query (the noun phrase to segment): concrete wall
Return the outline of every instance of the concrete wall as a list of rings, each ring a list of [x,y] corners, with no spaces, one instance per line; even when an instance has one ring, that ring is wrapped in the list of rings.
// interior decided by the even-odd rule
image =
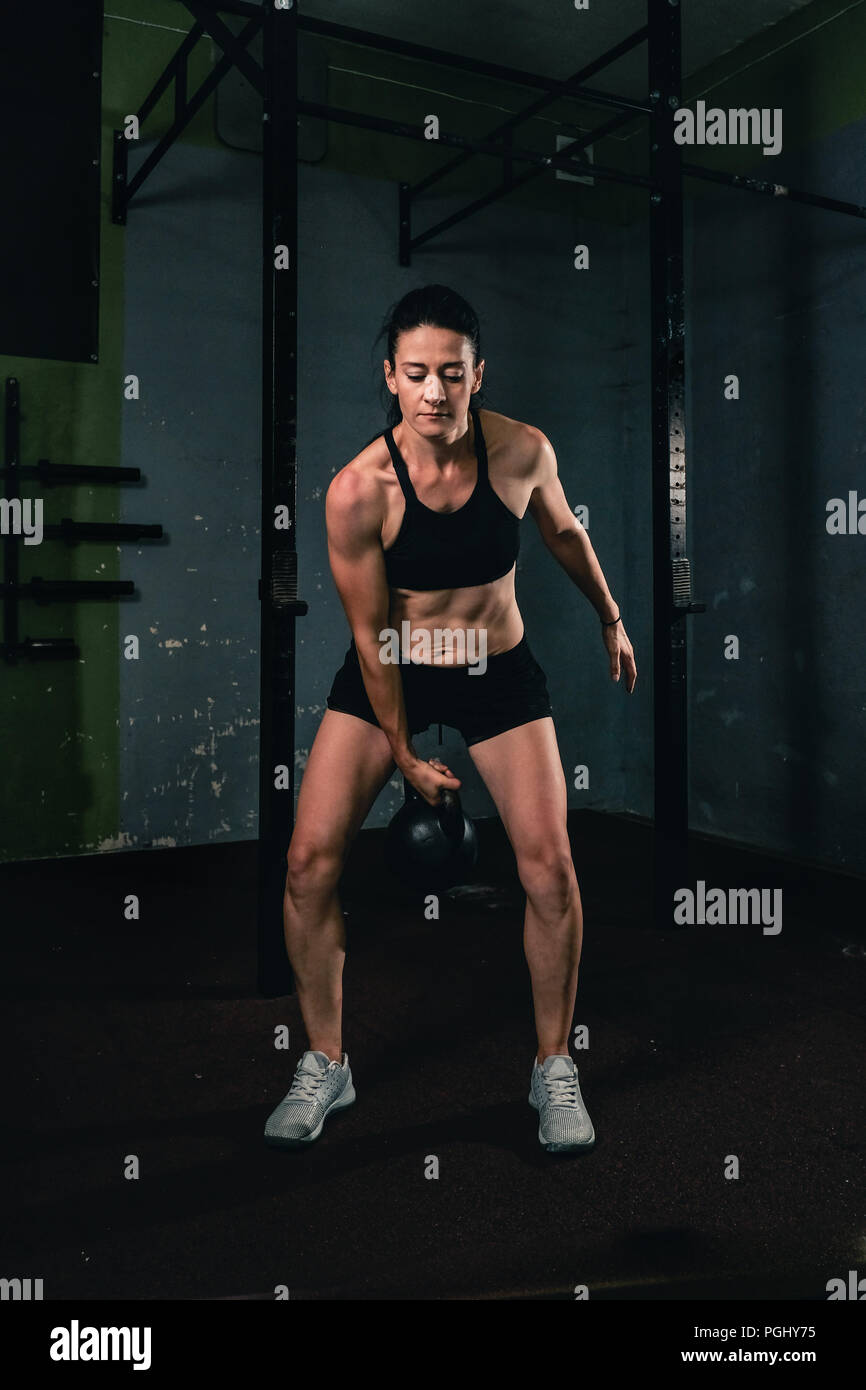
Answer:
[[[124,612],[124,635],[135,632],[142,646],[139,660],[127,660],[121,648],[119,744],[121,797],[118,847],[186,845],[255,837],[257,832],[259,667],[258,663],[261,413],[260,161],[253,157],[180,145],[158,166],[128,221],[126,237],[125,371],[139,376],[141,399],[124,402],[122,464],[141,468],[147,479],[146,504],[134,488],[122,501],[132,515],[151,514],[165,526],[165,544],[141,546],[134,560],[140,601]]]
[[[690,619],[693,644],[690,680],[692,824],[699,828],[863,873],[866,868],[862,831],[864,776],[866,772],[866,654],[859,616],[866,605],[866,535],[828,535],[826,503],[857,488],[866,496],[863,380],[866,361],[866,224],[851,217],[733,191],[713,192],[692,205],[688,274],[691,498],[690,538],[695,594],[708,603],[708,613]],[[866,204],[866,176],[862,159],[866,122],[860,121],[800,153],[761,161],[760,177]],[[740,376],[740,400],[724,400],[723,380],[731,372]],[[731,633],[740,639],[739,660],[725,660],[725,641]]]
[[[165,544],[50,546],[26,554],[24,578],[133,578],[139,591],[135,602],[24,607],[22,631],[76,637],[80,660],[6,670],[0,700],[5,731],[1,856],[8,859],[254,837],[256,832],[259,394],[259,159],[218,145],[209,103],[151,177],[122,230],[109,217],[110,134],[158,74],[178,43],[176,6],[149,0],[135,25],[109,15],[105,31],[100,363],[95,366],[3,359],[3,371],[22,380],[22,459],[137,464],[146,478],[140,489],[62,488],[46,499],[46,519],[161,521]],[[862,478],[863,223],[689,183],[689,547],[696,592],[710,611],[690,620],[690,741],[694,824],[716,833],[863,871],[858,829],[866,682],[857,619],[863,584],[862,537],[826,535],[825,506]],[[435,279],[454,284],[477,306],[485,331],[487,404],[540,426],[554,443],[570,503],[590,506],[590,532],[637,649],[641,677],[634,698],[609,683],[597,619],[525,523],[518,592],[532,646],[548,671],[565,769],[588,763],[591,783],[571,804],[652,814],[648,273],[645,217],[620,228],[622,202],[545,179],[424,247],[410,271],[395,266],[395,179],[420,173],[418,149],[395,141],[383,170],[359,134],[333,141],[323,166],[301,168],[300,579],[311,613],[299,623],[298,762],[301,769],[349,633],[326,566],[322,500],[330,478],[382,424],[377,387],[382,353],[372,348],[384,308],[406,288]],[[804,39],[780,27],[691,80],[690,93],[712,92],[719,104],[784,104],[791,138],[779,160],[760,160],[760,173],[864,202],[862,85],[853,55],[862,50],[862,9],[835,16],[823,1],[803,13]],[[492,809],[465,756],[446,733],[445,755],[466,775],[467,803],[476,815]],[[597,157],[637,167],[636,142],[619,139]],[[745,169],[744,151],[704,151],[703,161]],[[578,241],[590,244],[591,272],[574,272],[569,249]],[[132,371],[141,379],[141,400],[123,400],[121,382]],[[134,632],[142,642],[141,661],[124,660],[123,638]],[[738,372],[742,399],[725,402],[721,380]],[[398,800],[388,788],[369,823],[382,823]],[[210,47],[197,46],[194,80],[209,71]],[[740,661],[724,659],[727,635],[740,637]],[[171,120],[171,101],[163,101],[155,135]],[[453,206],[430,202],[431,223]]]
[[[863,584],[862,537],[827,535],[825,502],[856,487],[863,446],[860,337],[866,294],[859,222],[735,192],[710,190],[690,202],[688,232],[689,543],[695,591],[709,612],[691,619],[689,690],[692,825],[714,833],[855,869],[864,867],[858,827],[863,756],[864,656],[853,617]],[[597,228],[546,212],[492,207],[419,255],[409,271],[395,265],[393,201],[381,181],[307,168],[301,177],[299,492],[300,585],[311,612],[298,626],[297,763],[302,769],[350,634],[327,567],[323,500],[331,476],[380,428],[378,327],[387,304],[411,285],[441,279],[470,297],[483,320],[487,404],[542,427],[554,444],[569,502],[590,507],[590,533],[637,650],[640,678],[633,698],[610,683],[596,616],[543,547],[530,519],[525,519],[517,590],[531,644],[549,675],[564,766],[589,765],[590,789],[570,792],[571,805],[653,813],[647,226]],[[256,834],[257,620],[258,303],[256,162],[229,152],[177,151],[127,233],[127,359],[140,362],[145,398],[124,416],[124,461],[143,465],[151,480],[153,506],[171,532],[172,546],[144,552],[138,564],[148,605],[137,628],[152,638],[148,661],[122,664],[123,786],[137,788],[122,814],[127,843],[191,843]],[[866,197],[856,156],[864,131],[851,126],[805,156],[779,157],[778,178]],[[456,733],[445,730],[444,756],[465,780],[466,804],[478,816],[494,810]],[[384,824],[400,800],[396,778],[367,822]],[[569,251],[578,239],[590,244],[591,271],[574,271]],[[739,375],[741,399],[724,400],[724,377]],[[740,639],[739,661],[724,656],[728,636]],[[429,754],[438,748],[435,728],[417,742]],[[193,187],[197,230],[188,231]],[[431,204],[431,221],[450,209]]]
[[[622,365],[626,307],[622,301],[623,239],[614,228],[597,237],[556,215],[500,207],[487,210],[419,252],[411,269],[395,265],[393,200],[379,182],[310,170],[303,179],[300,323],[302,350],[299,509],[300,587],[312,608],[299,625],[298,732],[299,762],[312,743],[333,674],[351,637],[327,566],[323,500],[330,479],[384,423],[378,393],[383,351],[372,346],[389,303],[412,286],[434,281],[453,285],[474,304],[482,323],[487,407],[538,425],[553,442],[569,502],[590,506],[590,530],[615,592],[622,590],[624,534],[619,505],[625,467]],[[609,688],[597,616],[543,547],[532,519],[523,519],[517,589],[530,643],[548,674],[565,767],[589,761],[592,791],[578,794],[596,806],[619,806],[623,795],[622,744],[627,715],[621,692]],[[464,780],[466,805],[476,814],[493,814],[493,807],[456,732],[445,730],[444,757]],[[382,823],[403,799],[394,786],[385,790],[368,823]],[[591,242],[591,272],[574,271],[571,250],[579,236]],[[436,728],[415,744],[429,755],[439,748]],[[430,222],[447,213],[451,204],[430,204]]]
[[[135,846],[250,838],[256,834],[259,394],[258,161],[248,156],[178,147],[158,170],[127,231],[125,358],[141,379],[141,399],[125,406],[122,461],[148,474],[148,507],[166,526],[169,544],[141,550],[136,563],[143,598],[130,627],[142,637],[142,660],[121,662],[121,786],[134,791],[121,806],[121,844]],[[331,478],[384,423],[378,392],[382,357],[372,347],[388,304],[412,285],[442,279],[470,297],[483,321],[487,405],[539,425],[555,444],[569,501],[590,506],[590,531],[616,593],[622,586],[624,535],[619,506],[626,458],[624,356],[628,354],[623,297],[623,234],[590,235],[591,272],[575,272],[571,250],[580,229],[555,214],[493,208],[444,238],[406,270],[396,265],[392,190],[380,182],[328,171],[301,169],[299,516],[300,587],[311,611],[298,625],[297,762],[302,769],[350,634],[327,564],[323,498]],[[552,560],[527,517],[517,585],[530,639],[549,676],[565,764],[590,763],[591,789],[572,798],[603,807],[620,806],[624,792],[623,740],[627,714],[621,692],[609,687],[598,621],[589,605]],[[445,731],[445,757],[466,776],[466,803],[478,815],[494,811],[456,733]],[[401,799],[394,781],[371,814],[369,824],[385,823]],[[417,746],[435,751],[439,731],[431,731]],[[431,203],[431,220],[451,209]]]

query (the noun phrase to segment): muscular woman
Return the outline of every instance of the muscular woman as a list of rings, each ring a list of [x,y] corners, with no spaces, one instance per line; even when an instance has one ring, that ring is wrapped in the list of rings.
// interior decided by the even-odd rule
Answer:
[[[612,680],[623,674],[630,694],[637,680],[634,654],[588,536],[574,516],[559,481],[554,450],[541,430],[474,403],[484,372],[477,316],[461,295],[436,285],[411,291],[388,318],[385,381],[392,398],[392,425],[338,472],[328,490],[326,514],[331,570],[353,634],[349,652],[334,681],[303,777],[287,863],[284,909],[285,938],[309,1045],[299,1063],[291,1089],[266,1122],[265,1139],[282,1147],[303,1147],[319,1137],[327,1114],[354,1102],[355,1092],[341,1031],[345,931],[337,886],[348,849],[395,766],[431,805],[460,781],[439,759],[423,760],[413,748],[412,736],[438,722],[458,729],[503,821],[526,895],[524,947],[531,979],[537,1037],[528,1101],[539,1113],[538,1139],[548,1152],[591,1149],[596,1136],[580,1092],[577,1068],[568,1051],[582,940],[582,906],[566,828],[567,795],[544,674],[530,650],[514,592],[520,519],[529,511],[549,551],[597,611]],[[410,663],[397,663],[385,653],[387,630],[409,636]]]

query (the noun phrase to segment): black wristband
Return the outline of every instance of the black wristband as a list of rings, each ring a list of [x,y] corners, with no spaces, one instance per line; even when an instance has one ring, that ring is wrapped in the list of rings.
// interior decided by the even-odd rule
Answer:
[[[622,619],[618,615],[617,619],[605,621],[606,620],[600,620],[603,626],[614,625]]]

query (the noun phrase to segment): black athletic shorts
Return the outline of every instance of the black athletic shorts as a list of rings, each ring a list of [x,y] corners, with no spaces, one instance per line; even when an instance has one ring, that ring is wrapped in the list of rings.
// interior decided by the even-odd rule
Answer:
[[[469,746],[526,723],[552,714],[545,675],[532,654],[525,636],[509,651],[487,657],[486,671],[471,675],[467,666],[425,665],[410,663],[400,665],[410,734],[417,734],[438,723],[457,729]],[[354,639],[327,698],[327,708],[355,715],[379,727],[364,686]]]

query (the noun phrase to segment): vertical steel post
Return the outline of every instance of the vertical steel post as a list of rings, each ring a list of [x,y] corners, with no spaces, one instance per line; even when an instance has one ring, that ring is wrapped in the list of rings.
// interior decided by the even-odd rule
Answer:
[[[650,174],[657,187],[650,197],[650,223],[652,369],[651,373],[653,588],[654,610],[654,743],[655,753],[654,920],[659,929],[672,926],[674,888],[687,885],[688,787],[686,683],[687,652],[685,615],[690,603],[688,562],[685,556],[685,417],[683,235],[683,192],[680,148],[674,141],[674,116],[681,100],[681,21],[679,0],[648,0],[648,72],[652,114],[650,118]]]
[[[127,221],[128,143],[122,130],[114,130],[113,137],[112,196],[112,222],[117,225],[126,225]]]
[[[295,619],[307,610],[298,600],[296,534],[297,328],[297,6],[289,0],[280,6],[266,5],[263,27],[263,234],[261,568],[258,987],[266,995],[288,994],[294,985],[283,942],[282,913],[286,853],[294,820]]]
[[[398,188],[398,261],[401,266],[411,266],[411,206],[412,200],[411,187],[410,183],[399,183]]]
[[[20,410],[19,385],[17,377],[7,377],[5,384],[5,408],[3,464],[5,468],[3,495],[10,501],[20,498],[19,474],[20,460]],[[5,591],[3,599],[3,629],[0,639],[4,645],[6,658],[11,662],[16,658],[15,649],[20,641],[19,630],[20,599],[13,587]],[[2,540],[3,560],[2,580],[6,585],[16,586],[20,583],[19,540],[10,530]]]

